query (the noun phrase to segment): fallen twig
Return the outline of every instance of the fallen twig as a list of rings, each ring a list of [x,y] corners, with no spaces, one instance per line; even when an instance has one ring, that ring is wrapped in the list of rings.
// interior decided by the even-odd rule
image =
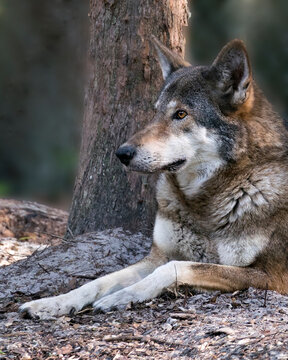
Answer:
[[[266,307],[267,303],[267,297],[268,289],[268,285],[266,282],[266,288],[264,294],[264,302],[263,307]]]
[[[192,319],[198,316],[194,313],[190,313],[186,312],[182,313],[178,312],[180,313],[170,313],[169,316],[173,318],[184,319]]]
[[[43,265],[38,262],[38,266],[44,271],[49,274],[51,273],[43,266]]]
[[[166,340],[148,336],[136,335],[130,335],[121,334],[117,335],[110,335],[104,336],[102,340],[107,342],[111,342],[118,341],[128,342],[132,341],[132,342],[136,341],[148,343],[152,341],[156,343],[161,344],[172,346],[182,345],[184,344],[180,341],[172,342]]]

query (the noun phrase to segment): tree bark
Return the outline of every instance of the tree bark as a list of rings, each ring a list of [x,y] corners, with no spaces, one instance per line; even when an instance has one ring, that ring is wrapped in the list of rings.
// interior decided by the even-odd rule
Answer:
[[[126,172],[114,155],[117,148],[135,132],[144,127],[153,117],[153,106],[162,83],[161,73],[150,38],[152,34],[168,46],[183,55],[184,49],[184,40],[182,26],[187,25],[188,11],[186,0],[164,0],[158,1],[148,0],[144,1],[136,0],[90,0],[90,31],[88,83],[85,96],[85,109],[78,175],[76,181],[69,221],[69,228],[74,236],[87,232],[120,226],[133,232],[140,231],[148,234],[153,226],[156,207],[154,191],[156,177]]]

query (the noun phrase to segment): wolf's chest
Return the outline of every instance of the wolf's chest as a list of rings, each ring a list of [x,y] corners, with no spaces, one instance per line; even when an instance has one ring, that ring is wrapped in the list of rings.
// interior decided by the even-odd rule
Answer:
[[[187,225],[174,222],[160,215],[157,215],[154,228],[154,242],[160,250],[164,252],[169,258],[174,259],[188,260],[198,262],[207,262],[219,263],[219,258],[217,252],[216,244],[212,242],[204,235],[197,234]]]
[[[266,236],[259,234],[254,234],[253,236],[249,235],[242,236],[237,238],[223,239],[219,239],[217,243],[217,251],[219,255],[219,259],[221,264],[237,266],[247,266],[253,263],[256,258],[266,246],[268,242],[268,238]]]
[[[158,214],[156,220],[154,230],[154,242],[160,250],[164,252],[169,258],[174,259],[187,260],[196,262],[217,263],[225,265],[240,266],[247,266],[251,264],[266,246],[268,241],[267,237],[260,234],[249,235],[227,238],[209,238],[203,234],[193,231],[193,227],[175,222]]]

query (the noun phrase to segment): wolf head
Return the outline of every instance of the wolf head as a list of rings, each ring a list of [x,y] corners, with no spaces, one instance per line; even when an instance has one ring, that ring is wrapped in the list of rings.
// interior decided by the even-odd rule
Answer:
[[[253,103],[253,89],[251,68],[246,49],[242,41],[234,40],[228,43],[220,52],[211,66],[192,66],[171,51],[154,38],[154,42],[165,82],[155,106],[157,111],[153,122],[143,130],[137,133],[118,149],[116,154],[120,160],[128,169],[143,172],[167,171],[174,172],[179,172],[187,168],[199,168],[211,165],[218,165],[235,160],[235,152],[236,134],[238,130],[237,119],[249,111]]]

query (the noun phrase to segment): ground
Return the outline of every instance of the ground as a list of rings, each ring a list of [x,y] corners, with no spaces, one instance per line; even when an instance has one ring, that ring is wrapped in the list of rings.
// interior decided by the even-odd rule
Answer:
[[[81,359],[227,359],[288,359],[288,297],[275,292],[250,289],[241,292],[222,294],[218,292],[206,293],[198,293],[188,288],[175,289],[152,301],[142,304],[130,304],[125,311],[116,311],[103,314],[94,314],[90,307],[71,317],[68,316],[49,321],[34,321],[22,318],[17,311],[19,304],[28,300],[68,290],[102,274],[121,267],[142,257],[148,250],[149,245],[142,234],[132,235],[119,228],[103,232],[87,234],[81,237],[82,241],[55,243],[49,237],[45,240],[54,244],[40,249],[29,258],[17,261],[17,256],[8,261],[15,261],[12,265],[0,267],[0,359],[68,359],[72,360]],[[20,241],[11,231],[5,239],[8,244],[10,237],[14,242]],[[55,235],[60,240],[62,227]],[[37,244],[37,235],[32,238]],[[42,237],[40,242],[42,247],[44,241]],[[6,254],[10,251],[6,244]]]
[[[185,294],[185,290],[176,295],[168,294],[148,303],[129,308],[122,312],[117,311],[105,314],[93,314],[89,308],[73,317],[62,317],[54,321],[34,321],[22,319],[17,312],[1,313],[0,340],[1,346],[0,359],[112,359],[252,359],[288,359],[287,298],[269,291],[265,301],[265,292],[250,289],[236,294]]]

